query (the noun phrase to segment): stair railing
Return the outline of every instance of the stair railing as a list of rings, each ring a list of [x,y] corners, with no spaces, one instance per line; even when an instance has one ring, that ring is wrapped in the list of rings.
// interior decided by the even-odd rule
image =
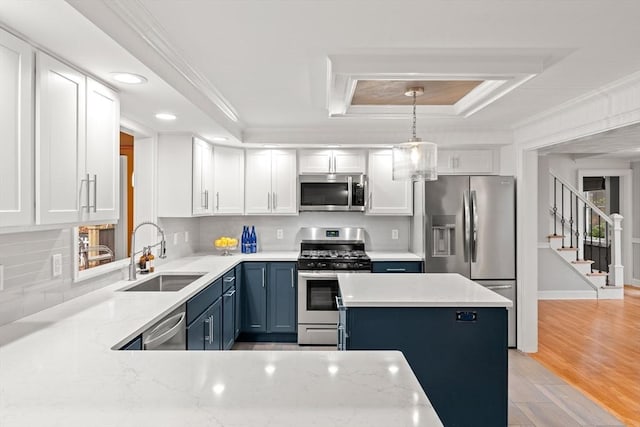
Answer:
[[[553,186],[553,204],[551,208],[551,214],[553,218],[553,236],[562,236],[562,248],[576,248],[576,262],[588,256],[592,260],[598,263],[598,271],[606,273],[606,286],[623,286],[623,267],[621,263],[621,233],[622,229],[621,224],[623,217],[617,214],[607,215],[568,182],[550,170]],[[559,234],[556,228],[559,220],[561,229]],[[594,247],[598,247],[598,252],[594,258]],[[565,209],[569,213],[568,220],[565,214]],[[569,238],[564,234],[567,227]],[[590,265],[593,273],[594,263]]]

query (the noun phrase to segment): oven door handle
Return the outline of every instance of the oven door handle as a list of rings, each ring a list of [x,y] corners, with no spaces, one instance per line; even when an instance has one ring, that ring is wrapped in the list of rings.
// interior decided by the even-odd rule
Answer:
[[[318,278],[337,279],[337,274],[335,273],[300,273],[301,272],[298,273],[301,278],[310,278],[314,279]]]

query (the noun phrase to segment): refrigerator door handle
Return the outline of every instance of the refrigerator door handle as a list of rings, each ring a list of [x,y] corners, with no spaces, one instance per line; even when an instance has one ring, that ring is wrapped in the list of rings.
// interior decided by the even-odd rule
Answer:
[[[463,229],[464,237],[464,242],[463,249],[464,261],[468,263],[469,257],[470,238],[471,226],[471,218],[469,202],[469,191],[465,190],[463,194],[463,207],[464,225],[463,223],[464,231]]]
[[[478,210],[477,205],[476,190],[471,191],[471,209],[473,218],[471,236],[471,262],[476,262],[477,258],[478,236],[477,225],[478,227]]]

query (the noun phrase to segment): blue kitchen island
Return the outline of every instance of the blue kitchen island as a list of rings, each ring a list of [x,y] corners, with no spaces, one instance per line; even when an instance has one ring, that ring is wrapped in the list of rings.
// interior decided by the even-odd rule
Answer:
[[[338,304],[340,313],[338,329],[340,350],[401,350],[445,426],[506,426],[508,399],[507,308],[512,306],[511,301],[458,274],[346,274],[338,274],[340,293]]]

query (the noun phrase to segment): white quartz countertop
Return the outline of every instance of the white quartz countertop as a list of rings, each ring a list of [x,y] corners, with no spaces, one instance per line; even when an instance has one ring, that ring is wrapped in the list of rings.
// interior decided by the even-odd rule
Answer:
[[[398,273],[354,274],[342,273],[337,275],[343,303],[346,307],[512,307],[512,301],[456,273]]]
[[[0,426],[206,426],[438,426],[442,425],[401,352],[273,351],[113,351],[152,324],[157,318],[183,303],[213,280],[241,261],[275,261],[296,260],[298,252],[264,253],[224,257],[217,255],[195,255],[160,265],[157,272],[202,272],[206,275],[178,292],[118,292],[133,283],[124,280],[4,326],[0,328]]]

